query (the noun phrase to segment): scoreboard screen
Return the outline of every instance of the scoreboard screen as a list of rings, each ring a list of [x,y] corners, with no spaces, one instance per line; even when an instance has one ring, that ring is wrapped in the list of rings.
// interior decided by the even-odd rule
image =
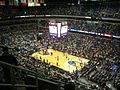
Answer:
[[[62,25],[61,30],[61,36],[67,35],[68,27],[67,22],[64,21],[60,23],[62,24],[61,27]]]
[[[64,37],[66,34],[67,36],[68,28],[67,22],[57,22],[59,23],[55,22],[49,22],[49,31],[50,35],[56,37],[60,38],[62,35]]]
[[[49,26],[49,31],[50,35],[55,36],[57,36],[57,27],[56,23],[51,23],[50,21]]]

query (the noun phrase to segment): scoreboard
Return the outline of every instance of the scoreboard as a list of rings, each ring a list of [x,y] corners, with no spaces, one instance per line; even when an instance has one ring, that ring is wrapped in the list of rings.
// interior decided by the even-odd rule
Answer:
[[[49,32],[51,36],[55,36],[56,38],[57,34],[57,24],[55,23],[49,22]]]
[[[67,22],[64,21],[60,22],[51,22],[50,20],[49,25],[49,30],[50,36],[57,37],[59,38],[62,37],[66,36],[68,31],[68,27]]]
[[[62,22],[61,34],[62,36],[67,35],[68,27],[67,22]]]

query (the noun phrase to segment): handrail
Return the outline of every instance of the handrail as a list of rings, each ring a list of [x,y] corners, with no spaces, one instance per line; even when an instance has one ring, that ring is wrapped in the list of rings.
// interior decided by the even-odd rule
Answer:
[[[37,88],[37,86],[35,85],[28,85],[16,84],[1,84],[0,82],[0,86],[4,86],[13,87],[32,87]]]
[[[29,15],[15,16],[14,15],[14,19],[23,19],[27,18],[25,19],[30,18],[28,19],[33,18],[43,18],[41,19],[46,18],[58,18],[56,19],[60,18],[64,18],[65,20],[65,18],[74,19],[80,19],[89,20],[93,20],[94,18],[94,21],[99,21],[97,20],[101,21],[114,22],[120,22],[120,19],[118,18],[107,18],[99,17],[101,18],[97,17],[93,18],[94,17],[86,16],[81,16],[75,15],[77,16],[73,15],[75,16],[71,15],[38,15],[40,14],[34,15],[36,14],[32,15],[29,14]],[[7,19],[9,18],[5,19],[3,19],[1,18],[0,20],[9,20],[13,19],[13,17],[11,18]]]
[[[0,66],[3,67],[4,66],[5,68],[5,66],[10,68],[10,77],[11,75],[11,73],[12,73],[13,73],[13,68],[19,70],[26,72],[30,73],[28,72],[30,72],[35,76],[38,77],[36,76],[37,74],[37,73],[33,71],[31,71],[27,69],[22,68],[18,66],[13,65],[5,62],[0,61]],[[38,88],[38,86],[36,85],[27,85],[19,84],[11,83],[13,84],[5,83],[0,83],[0,87],[1,86],[7,87],[5,86],[10,87],[27,87]],[[13,79],[14,77],[14,76],[10,78]],[[12,71],[12,72],[11,72],[11,71],[12,70]]]
[[[69,15],[23,15],[23,17],[19,16],[15,16],[15,19],[17,17],[18,18],[22,18],[20,19],[25,18],[68,18],[71,19],[69,18],[74,19],[80,19],[89,20],[93,20],[93,18],[94,17],[87,16],[79,16],[75,15],[77,16]],[[115,21],[120,22],[120,19],[112,18],[101,18],[103,17],[99,18],[97,17],[95,18],[94,19],[94,21],[99,21],[97,20],[102,21]]]
[[[22,71],[23,72],[28,72],[28,75],[26,75],[35,79],[36,78],[38,80],[40,80],[51,83],[55,85],[58,85],[59,81],[58,83],[53,81],[51,81],[46,78],[47,79],[42,78],[39,76],[40,74],[34,71],[30,71],[29,69],[25,69],[18,66],[17,66],[7,63],[0,61],[0,67],[1,65],[1,64],[5,66],[11,67]],[[10,85],[12,84],[5,84],[9,86]],[[1,85],[0,86],[4,84],[2,84],[0,82]]]
[[[2,64],[6,66],[13,67],[11,68],[21,69],[21,70],[30,72],[34,74],[38,74],[34,71],[32,71],[28,69],[22,68],[18,66],[17,66],[7,63],[0,61],[0,64]]]

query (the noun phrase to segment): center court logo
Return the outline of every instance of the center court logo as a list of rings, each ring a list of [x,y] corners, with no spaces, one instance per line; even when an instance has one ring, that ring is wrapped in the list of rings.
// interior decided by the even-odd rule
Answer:
[[[71,65],[76,65],[76,61],[68,61],[68,64]]]
[[[70,60],[72,61],[68,61],[68,64],[74,66],[78,66],[83,64],[83,62],[74,60]]]

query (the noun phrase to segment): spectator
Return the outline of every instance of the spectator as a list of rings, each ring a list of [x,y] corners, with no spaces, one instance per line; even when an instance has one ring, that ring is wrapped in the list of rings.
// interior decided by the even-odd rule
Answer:
[[[1,61],[5,62],[10,64],[17,65],[17,61],[15,57],[14,56],[9,54],[8,52],[8,48],[7,47],[3,47],[3,53],[1,57],[0,58]]]

